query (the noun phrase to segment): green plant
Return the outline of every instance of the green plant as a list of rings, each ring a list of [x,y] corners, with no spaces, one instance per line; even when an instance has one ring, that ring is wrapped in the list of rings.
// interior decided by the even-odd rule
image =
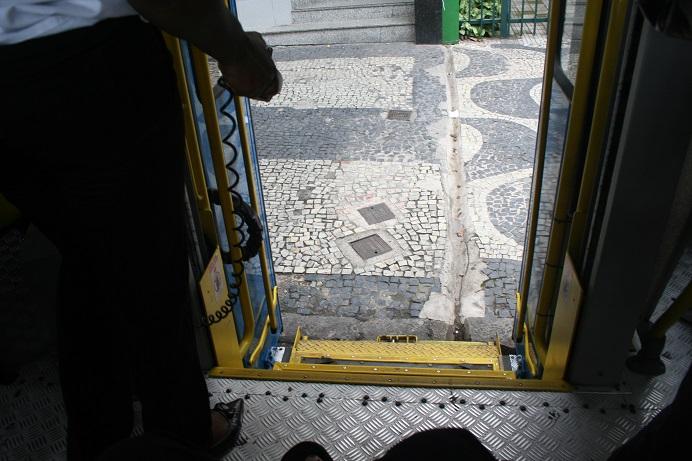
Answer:
[[[500,22],[500,13],[502,0],[460,0],[460,36],[468,38],[471,37],[481,37],[492,36],[499,32]]]

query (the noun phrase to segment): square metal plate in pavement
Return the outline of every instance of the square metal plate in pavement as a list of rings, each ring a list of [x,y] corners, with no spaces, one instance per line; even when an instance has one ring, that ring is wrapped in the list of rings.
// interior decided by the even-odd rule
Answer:
[[[379,235],[375,234],[352,242],[350,244],[354,251],[364,260],[366,260],[390,252],[392,249]]]
[[[374,205],[358,209],[358,211],[370,226],[371,225],[395,218],[395,216],[389,208],[385,203],[379,203]]]

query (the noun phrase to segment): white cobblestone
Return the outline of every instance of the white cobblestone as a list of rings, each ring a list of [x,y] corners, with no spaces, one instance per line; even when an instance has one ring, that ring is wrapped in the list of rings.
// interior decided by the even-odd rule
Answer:
[[[387,109],[391,108],[413,110],[413,73],[414,57],[364,57],[356,58],[322,59],[287,61],[276,63],[285,79],[291,85],[286,85],[283,91],[269,103],[258,103],[259,106],[302,108],[376,108]]]

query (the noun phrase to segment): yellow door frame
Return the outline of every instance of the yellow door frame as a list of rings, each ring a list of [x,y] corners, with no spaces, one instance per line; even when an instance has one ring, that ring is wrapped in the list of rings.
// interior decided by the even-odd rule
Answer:
[[[518,296],[517,313],[519,320],[515,338],[525,339],[527,367],[535,374],[542,365],[543,374],[541,379],[517,379],[515,372],[500,370],[468,370],[430,367],[426,368],[385,365],[339,365],[277,362],[272,370],[244,368],[243,359],[249,353],[251,367],[256,361],[269,332],[277,328],[276,308],[277,300],[276,288],[271,283],[268,256],[262,248],[260,255],[265,291],[269,312],[258,342],[253,345],[256,322],[244,273],[241,280],[240,301],[245,328],[239,342],[232,316],[210,328],[217,364],[210,372],[210,376],[255,379],[405,386],[488,388],[567,391],[571,388],[563,379],[569,357],[569,348],[576,326],[577,315],[583,292],[570,257],[565,258],[565,271],[561,265],[547,276],[539,300],[541,313],[550,312],[549,298],[561,273],[562,277],[550,341],[546,344],[540,339],[548,326],[542,324],[535,330],[526,323],[526,298],[537,223],[537,209],[540,192],[540,178],[534,178],[533,199],[528,230],[529,237],[523,267],[524,275]],[[584,25],[583,40],[565,144],[565,152],[550,243],[550,261],[560,261],[564,257],[556,251],[567,232],[567,207],[577,192],[574,184],[583,176],[580,196],[593,188],[593,164],[588,162],[585,176],[576,170],[578,151],[581,147],[579,137],[587,121],[586,102],[592,77],[603,2],[599,0],[588,3]],[[218,243],[211,207],[206,191],[205,177],[201,160],[181,46],[178,41],[169,37],[168,41],[178,76],[185,115],[188,161],[204,233]],[[217,185],[229,184],[223,156],[223,146],[212,82],[203,76],[209,75],[208,56],[190,46],[190,55],[194,69],[197,94],[202,105]],[[541,171],[545,155],[550,97],[555,59],[559,44],[558,27],[563,0],[552,0],[550,8],[543,95],[538,131],[536,171]],[[609,33],[602,64],[597,101],[593,121],[601,120],[612,92],[616,60],[609,62],[604,60],[616,58],[626,10],[624,1],[615,1],[612,7],[609,22]],[[219,200],[233,261],[241,261],[238,238],[234,230],[233,204],[229,194],[219,193]],[[244,160],[251,167],[249,134],[244,100],[236,97],[234,101]],[[248,183],[253,209],[259,210],[259,198],[253,170],[248,169]],[[594,163],[598,133],[592,133],[593,142],[589,141],[590,154]],[[208,277],[202,284],[203,294],[211,282]],[[206,309],[213,312],[220,300],[216,300]],[[579,238],[576,231],[569,237]],[[234,267],[242,275],[241,267]]]

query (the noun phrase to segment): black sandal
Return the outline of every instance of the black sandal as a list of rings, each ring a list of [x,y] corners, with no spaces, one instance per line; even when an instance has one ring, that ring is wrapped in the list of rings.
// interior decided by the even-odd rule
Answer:
[[[210,447],[208,451],[210,455],[220,459],[230,451],[237,443],[240,435],[242,424],[242,419],[244,408],[244,402],[241,398],[229,403],[217,403],[212,410],[221,414],[228,421],[228,429],[220,441]]]

